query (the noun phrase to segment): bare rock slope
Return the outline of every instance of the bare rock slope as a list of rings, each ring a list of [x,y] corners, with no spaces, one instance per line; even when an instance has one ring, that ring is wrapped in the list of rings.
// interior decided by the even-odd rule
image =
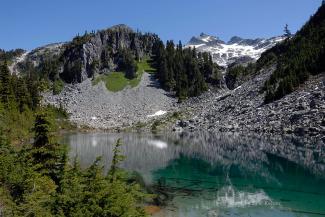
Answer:
[[[45,94],[44,102],[57,106],[62,105],[71,115],[71,120],[78,124],[100,129],[112,129],[130,127],[140,122],[145,123],[153,119],[175,111],[186,111],[188,117],[173,124],[175,129],[189,131],[206,130],[211,131],[252,132],[277,134],[292,133],[302,136],[307,135],[321,137],[325,134],[325,80],[324,75],[314,77],[298,90],[288,95],[282,99],[269,104],[264,104],[264,94],[260,91],[265,81],[272,73],[275,68],[270,68],[260,72],[259,74],[233,90],[226,89],[215,91],[209,91],[199,97],[190,99],[182,104],[178,104],[176,99],[167,92],[161,89],[158,82],[152,75],[144,73],[140,84],[134,88],[129,87],[119,92],[114,93],[107,90],[104,83],[93,86],[90,79],[78,84],[67,85],[59,95]]]
[[[182,106],[190,110],[190,119],[178,122],[176,127],[181,127],[185,129],[196,130],[238,131],[245,132],[250,131],[268,133],[294,133],[300,135],[307,135],[318,136],[325,135],[325,79],[323,75],[310,79],[306,84],[296,91],[275,102],[268,104],[264,104],[264,94],[260,91],[266,80],[271,74],[274,68],[262,71],[259,75],[243,84],[232,91],[226,90],[219,92],[208,92],[200,97],[191,99]]]
[[[67,85],[59,95],[53,95],[50,93],[44,94],[44,103],[46,103],[58,106],[62,105],[71,115],[71,120],[79,125],[83,125],[95,128],[104,129],[110,129],[131,126],[140,122],[146,122],[154,118],[176,109],[177,100],[159,87],[159,85],[152,75],[144,72],[141,82],[137,87],[133,88],[128,87],[122,91],[116,92],[111,92],[106,89],[105,85],[102,81],[94,87],[90,79],[78,84]]]

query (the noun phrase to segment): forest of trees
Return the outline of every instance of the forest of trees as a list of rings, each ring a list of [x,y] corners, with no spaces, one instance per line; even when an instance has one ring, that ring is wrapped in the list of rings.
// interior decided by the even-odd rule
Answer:
[[[125,73],[125,77],[129,79],[131,79],[136,78],[137,74],[136,75],[137,69],[137,65],[135,60],[135,56],[132,54],[131,50],[127,49],[122,49],[119,54],[120,57],[119,58],[120,60],[118,66],[118,71],[121,71]]]
[[[9,138],[22,139],[29,134],[29,129],[32,123],[32,113],[38,108],[40,99],[39,86],[38,81],[31,77],[18,77],[15,75],[11,75],[6,60],[0,66],[0,130],[6,133]]]
[[[266,91],[265,102],[267,103],[279,99],[295,90],[310,77],[325,72],[325,5],[323,4],[318,10],[315,15],[311,17],[309,21],[303,26],[301,30],[297,32],[295,36],[276,46],[267,52],[258,62],[267,62],[268,59],[277,63],[277,68],[270,78],[265,84],[264,91]]]
[[[207,90],[207,82],[211,83],[216,82],[220,79],[219,69],[217,65],[213,63],[211,55],[207,53],[197,53],[196,49],[186,48],[188,49],[184,49],[180,41],[176,47],[173,41],[167,41],[166,46],[165,46],[162,41],[158,41],[153,48],[153,64],[157,71],[156,75],[163,87],[165,89],[169,91],[175,91],[177,97],[181,100],[194,96],[197,96]]]
[[[114,150],[114,156],[110,172],[106,175],[103,170],[102,162],[98,158],[88,169],[81,169],[76,159],[72,164],[68,159],[68,151],[67,146],[60,144],[55,137],[58,127],[58,115],[66,116],[65,112],[51,107],[41,107],[40,102],[40,83],[38,79],[25,76],[19,77],[10,74],[6,61],[0,66],[0,216],[28,216],[32,217],[57,216],[81,217],[98,216],[121,217],[136,216],[134,217],[146,216],[142,206],[148,195],[142,192],[141,187],[132,180],[128,174],[118,168],[118,165],[123,158],[120,154],[119,149],[122,141],[118,141]],[[30,137],[34,138],[31,144]]]
[[[253,74],[256,70],[256,64],[254,63],[250,63],[246,66],[240,65],[236,65],[228,68],[227,71],[225,78],[225,82],[226,82],[228,88],[232,90],[233,89],[234,89],[239,85],[249,78],[249,75]]]
[[[114,156],[109,174],[105,175],[100,157],[87,169],[81,169],[76,159],[73,163],[68,163],[67,155],[68,157],[67,147],[58,143],[53,135],[50,116],[41,110],[36,116],[34,128],[34,142],[30,145],[25,145],[19,149],[15,148],[2,138],[0,142],[0,193],[2,214],[5,216],[32,216],[36,217],[53,216],[85,217],[100,216],[118,217],[123,216],[127,217],[131,216],[138,217],[146,216],[144,211],[142,205],[148,195],[142,192],[139,185],[129,181],[127,174],[118,168],[118,164],[123,158],[119,152],[120,140],[118,141],[114,150]]]

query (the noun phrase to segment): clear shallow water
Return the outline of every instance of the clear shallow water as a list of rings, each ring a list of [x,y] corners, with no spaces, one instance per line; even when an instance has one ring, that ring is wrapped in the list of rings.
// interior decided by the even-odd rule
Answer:
[[[103,161],[105,168],[109,168],[112,157],[113,144],[119,137],[124,141],[123,153],[128,157],[120,166],[130,171],[135,171],[141,175],[148,186],[156,186],[162,194],[169,197],[167,205],[157,216],[193,217],[200,216],[325,216],[325,148],[322,141],[298,140],[294,138],[273,137],[263,138],[256,136],[225,134],[213,134],[203,133],[172,135],[131,134],[120,134],[93,133],[89,134],[72,134],[64,136],[64,142],[71,146],[71,158],[78,157],[82,166],[88,166],[99,156],[103,156]]]

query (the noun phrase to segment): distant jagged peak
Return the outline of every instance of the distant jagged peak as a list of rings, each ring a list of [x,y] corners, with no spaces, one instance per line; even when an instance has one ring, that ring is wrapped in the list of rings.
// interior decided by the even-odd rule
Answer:
[[[239,61],[241,62],[250,60],[255,61],[260,58],[261,54],[267,50],[271,48],[281,41],[285,40],[285,37],[282,36],[274,37],[267,39],[262,38],[250,39],[245,39],[241,37],[237,36],[233,36],[228,42],[224,42],[217,37],[213,36],[203,33],[196,37],[192,37],[191,39],[185,47],[195,47],[200,52],[208,52],[212,54],[213,60],[221,66],[226,67],[230,65]]]
[[[203,31],[200,35],[200,37],[208,37],[209,35],[204,33]]]
[[[199,36],[195,36],[191,38],[190,42],[188,44],[198,45],[199,44],[210,44],[208,43],[216,44],[221,43],[221,44],[225,42],[221,40],[218,37],[207,34],[202,32]]]
[[[233,36],[229,41],[227,44],[231,45],[232,44],[246,45],[251,46],[255,46],[269,39],[260,38],[252,39],[245,39],[238,36]]]
[[[238,36],[234,36],[229,40],[228,44],[233,44],[238,43],[243,40],[244,40],[244,39]]]
[[[215,40],[219,39],[215,36],[213,36],[202,32],[199,36],[201,39]]]

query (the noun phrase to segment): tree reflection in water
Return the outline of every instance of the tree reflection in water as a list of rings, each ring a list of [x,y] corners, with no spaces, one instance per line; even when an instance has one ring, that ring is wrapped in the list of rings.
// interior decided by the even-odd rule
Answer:
[[[310,139],[301,140],[294,137],[284,137],[280,136],[264,137],[257,135],[219,134],[202,133],[176,134],[163,134],[159,135],[126,133],[127,134],[81,134],[67,135],[64,141],[71,146],[71,157],[78,156],[84,166],[88,165],[98,156],[103,156],[105,168],[109,168],[112,156],[113,143],[121,136],[125,144],[122,149],[127,158],[121,166],[126,169],[141,174],[146,185],[153,187],[167,200],[167,207],[173,207],[174,212],[180,212],[175,216],[188,216],[205,215],[213,211],[235,215],[239,211],[243,215],[259,216],[260,212],[292,217],[292,213],[303,213],[308,216],[325,214],[325,183],[324,179],[325,163],[325,146],[322,140]]]

